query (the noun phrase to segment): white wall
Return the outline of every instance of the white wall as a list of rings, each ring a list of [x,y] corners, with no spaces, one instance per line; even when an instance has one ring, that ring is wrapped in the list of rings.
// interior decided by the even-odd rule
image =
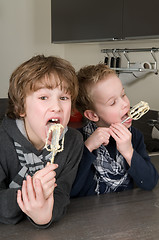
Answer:
[[[70,61],[77,70],[84,65],[92,64],[96,64],[104,59],[104,54],[100,53],[102,48],[147,48],[155,47],[159,48],[159,40],[129,41],[100,43],[82,44],[51,44],[51,0],[0,0],[0,28],[1,32],[0,43],[0,72],[1,76],[0,83],[1,84],[0,91],[0,98],[7,97],[7,94],[9,78],[13,70],[22,62],[36,54],[55,55],[65,58]],[[159,110],[159,76],[152,73],[141,79],[129,86],[125,86],[127,94],[130,99],[132,105],[136,104],[138,101],[143,100],[147,101],[152,109]],[[145,53],[143,54],[136,54],[130,57],[134,61],[152,61],[150,54]],[[159,67],[159,51],[156,55],[158,63],[158,69]]]
[[[15,68],[24,61],[28,59],[34,55],[39,54],[51,55],[51,54],[60,56],[64,58],[64,45],[51,45],[51,38],[51,1],[49,0],[0,0],[0,77],[1,75],[0,81],[1,85],[0,90],[0,97],[6,97],[7,95],[9,77]]]

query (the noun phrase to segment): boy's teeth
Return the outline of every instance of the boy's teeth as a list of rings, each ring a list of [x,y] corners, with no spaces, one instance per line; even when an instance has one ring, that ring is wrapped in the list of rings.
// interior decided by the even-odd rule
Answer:
[[[58,122],[58,119],[51,119],[48,121],[53,123],[55,122]]]
[[[125,117],[122,117],[122,120],[124,120],[128,117],[127,113],[126,115],[123,116]]]

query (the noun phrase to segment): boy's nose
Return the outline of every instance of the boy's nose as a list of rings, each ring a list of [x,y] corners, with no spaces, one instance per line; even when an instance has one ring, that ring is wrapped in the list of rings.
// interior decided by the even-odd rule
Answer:
[[[122,107],[123,109],[128,106],[128,102],[124,100],[122,100]]]
[[[53,112],[57,112],[61,111],[61,107],[59,102],[57,101],[53,101],[53,103],[51,105],[51,111]]]

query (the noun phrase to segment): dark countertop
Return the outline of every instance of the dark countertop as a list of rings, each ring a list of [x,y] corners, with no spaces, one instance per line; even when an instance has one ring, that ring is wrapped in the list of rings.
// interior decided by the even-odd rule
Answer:
[[[19,240],[23,239],[28,240],[90,240],[138,240],[136,239],[145,240],[159,240],[159,185],[152,191],[145,191],[138,189],[131,190],[119,193],[110,193],[104,195],[72,199],[65,216],[58,222],[53,224],[47,229],[39,229],[34,226],[27,220],[25,220],[16,225],[6,225],[0,224],[0,239],[7,240]]]

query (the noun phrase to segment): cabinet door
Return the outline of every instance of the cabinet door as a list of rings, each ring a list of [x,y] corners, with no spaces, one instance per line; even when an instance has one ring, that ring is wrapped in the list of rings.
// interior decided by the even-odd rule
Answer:
[[[121,40],[122,36],[122,18],[123,0],[51,0],[52,26],[52,42],[81,42],[102,41],[116,38]]]
[[[159,0],[150,0],[152,1],[144,0],[124,0],[123,19],[123,38],[127,39],[140,38],[151,38],[159,36]]]

